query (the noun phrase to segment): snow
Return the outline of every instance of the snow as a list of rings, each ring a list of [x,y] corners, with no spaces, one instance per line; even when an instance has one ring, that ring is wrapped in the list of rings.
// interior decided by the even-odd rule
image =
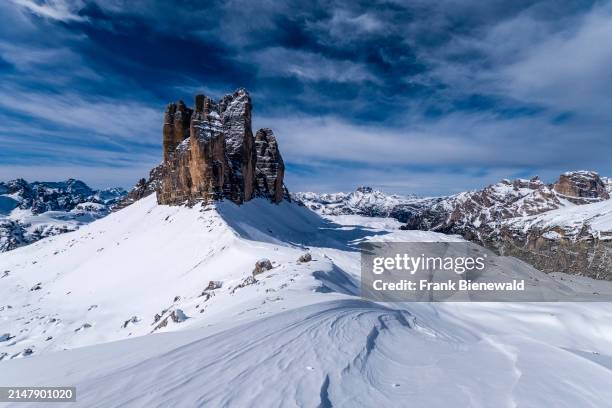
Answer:
[[[402,207],[415,208],[421,207],[430,204],[433,199],[429,198],[404,197],[397,195],[388,195],[380,191],[367,187],[359,187],[354,192],[348,193],[328,193],[300,192],[292,194],[293,199],[303,204],[312,210],[322,215],[361,215],[379,217],[388,217],[393,215],[394,211],[400,211]]]
[[[321,217],[303,206],[285,202],[276,205],[259,198],[238,206],[230,202],[186,207],[159,206],[153,195],[71,232],[42,240],[0,255],[0,291],[0,334],[11,338],[0,343],[0,385],[76,385],[78,402],[65,405],[74,407],[143,406],[149,407],[236,406],[423,406],[434,407],[461,406],[547,406],[564,407],[609,406],[612,399],[612,303],[524,303],[380,304],[359,298],[360,257],[356,247],[362,241],[461,241],[460,237],[424,231],[403,231],[396,220],[348,215]],[[555,273],[554,282],[576,290],[591,291],[598,282]],[[274,267],[253,278],[252,271],[257,259],[268,258]],[[311,262],[297,262],[306,251],[312,254]]]
[[[20,179],[0,183],[0,252],[10,250],[16,247],[30,243],[45,237],[75,230],[84,224],[91,222],[108,214],[112,208],[126,193],[122,188],[114,188],[95,191],[79,180],[70,179],[62,182],[40,182],[28,183],[24,180]]]
[[[516,218],[506,221],[505,224],[513,228],[525,231],[538,228],[545,229],[558,227],[564,230],[566,236],[574,237],[579,235],[586,231],[593,236],[603,239],[608,239],[612,238],[612,199],[589,204],[569,207],[557,210],[550,211],[534,216]],[[555,234],[559,235],[556,231]]]

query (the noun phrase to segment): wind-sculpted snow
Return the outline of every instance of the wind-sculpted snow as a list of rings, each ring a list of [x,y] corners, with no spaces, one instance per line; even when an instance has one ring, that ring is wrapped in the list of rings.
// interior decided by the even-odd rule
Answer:
[[[378,304],[359,299],[360,255],[356,247],[362,241],[426,242],[431,241],[461,241],[460,237],[429,232],[398,230],[398,221],[352,215],[323,218],[301,205],[284,201],[276,205],[265,199],[255,199],[238,206],[228,201],[190,207],[158,205],[154,194],[73,232],[51,237],[0,255],[0,384],[5,385],[76,385],[78,402],[69,406],[98,407],[118,406],[175,407],[214,406],[348,406],[445,406],[529,406],[545,400],[549,406],[603,406],[611,399],[610,351],[612,347],[612,304],[589,304]],[[253,274],[254,265],[264,258],[273,266]],[[592,291],[593,281],[571,283],[574,287]],[[570,282],[557,280],[567,291]]]
[[[363,301],[337,300],[297,308],[223,330],[207,328],[151,336],[3,363],[0,380],[4,385],[64,383],[77,386],[78,403],[69,406],[96,407],[125,406],[168,407],[221,406],[244,407],[256,406],[275,407],[295,406],[388,407],[405,406],[448,407],[451,400],[453,406],[544,406],[567,407],[606,406],[612,396],[609,357],[596,352],[610,346],[610,323],[596,317],[575,319],[590,309],[528,305],[461,307],[459,311],[444,307],[414,306],[414,311],[394,309]],[[607,334],[602,338],[590,337],[588,332],[602,331]],[[563,328],[575,329],[571,336]],[[589,327],[586,333],[578,329]]]
[[[349,274],[355,280],[360,272],[356,244],[365,238],[388,235],[393,240],[398,232],[408,237],[412,233],[357,226],[343,226],[322,218],[303,207],[286,202],[272,204],[261,198],[238,206],[228,201],[210,205],[197,205],[192,208],[158,205],[153,195],[76,231],[47,239],[4,254],[0,259],[0,271],[7,271],[0,283],[0,317],[7,322],[4,329],[15,338],[0,346],[3,359],[19,358],[27,348],[36,354],[179,328],[206,325],[230,319],[250,319],[276,311],[290,292],[290,304],[315,301],[326,294],[318,289],[324,285],[313,273],[338,270],[340,274]],[[273,269],[255,279],[250,275],[255,262],[265,257],[272,261]],[[305,263],[297,262],[307,249],[312,253],[313,261]],[[180,309],[188,318],[180,322],[170,315]],[[448,239],[438,234],[425,233],[428,240]],[[207,291],[210,282],[221,282],[220,287]]]

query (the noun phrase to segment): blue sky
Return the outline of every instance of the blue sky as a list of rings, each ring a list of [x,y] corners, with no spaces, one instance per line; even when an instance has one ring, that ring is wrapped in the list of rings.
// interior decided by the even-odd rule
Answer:
[[[0,144],[0,179],[56,180],[75,176],[96,187],[116,185],[129,187],[161,160],[161,127],[164,105],[177,99],[191,101],[197,92],[219,97],[241,86],[250,90],[254,106],[254,127],[271,127],[277,135],[288,170],[287,181],[290,190],[338,191],[366,185],[397,193],[442,194],[480,187],[500,179],[538,175],[549,181],[566,170],[591,169],[612,176],[612,40],[612,5],[607,2],[575,1],[389,1],[231,1],[11,0],[0,2]]]

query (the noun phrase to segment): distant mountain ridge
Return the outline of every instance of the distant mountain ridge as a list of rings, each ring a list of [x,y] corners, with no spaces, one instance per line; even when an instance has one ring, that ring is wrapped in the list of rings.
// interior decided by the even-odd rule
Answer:
[[[123,188],[113,188],[98,190],[91,189],[88,185],[79,180],[73,179],[57,182],[35,182],[29,183],[21,178],[5,182],[0,182],[0,252],[11,250],[20,246],[29,244],[46,237],[74,230],[80,226],[107,215],[112,209],[127,193]]]
[[[442,197],[426,198],[419,198],[415,196],[388,195],[381,191],[365,186],[360,186],[355,191],[348,193],[341,192],[334,193],[295,192],[291,194],[292,199],[302,204],[321,215],[359,215],[373,217],[387,217],[394,218],[402,222],[406,222],[417,214],[443,199]]]
[[[355,192],[326,194],[308,193],[293,193],[292,197],[309,208],[323,215],[341,215],[352,214],[376,217],[393,217],[404,223],[403,229],[431,231],[458,235],[506,255],[515,256],[528,262],[544,272],[563,272],[584,275],[600,279],[612,280],[612,225],[606,222],[608,215],[612,213],[611,180],[592,171],[576,171],[563,173],[556,182],[548,184],[536,177],[530,179],[504,180],[480,190],[459,193],[451,196],[426,198],[391,196],[367,187],[360,187]]]

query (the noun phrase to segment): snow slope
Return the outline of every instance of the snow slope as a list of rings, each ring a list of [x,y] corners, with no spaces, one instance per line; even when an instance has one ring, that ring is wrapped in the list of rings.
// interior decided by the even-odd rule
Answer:
[[[358,298],[360,258],[354,244],[366,240],[413,241],[447,241],[461,238],[422,231],[401,231],[395,221],[355,216],[322,218],[304,207],[284,202],[277,206],[257,198],[239,207],[227,202],[194,208],[158,206],[153,195],[71,233],[52,237],[0,255],[0,338],[7,332],[9,339],[0,343],[0,385],[76,385],[78,403],[66,406],[100,407],[117,406],[159,407],[228,406],[449,406],[521,406],[610,407],[612,375],[612,305],[606,303],[542,304],[377,304]],[[254,277],[251,273],[256,260],[269,257],[275,268]],[[314,261],[300,264],[297,258],[309,250]]]
[[[286,203],[273,205],[264,200],[255,200],[239,207],[229,202],[219,203],[215,206],[187,208],[157,205],[153,195],[74,232],[46,239],[1,255],[0,268],[2,332],[15,337],[1,346],[0,357],[10,358],[27,349],[40,353],[77,347],[172,329],[176,322],[169,318],[168,325],[159,329],[153,323],[157,314],[164,318],[179,309],[188,317],[180,326],[188,327],[239,318],[238,311],[247,316],[259,316],[278,309],[279,288],[292,291],[291,303],[314,302],[318,295],[310,293],[323,284],[312,275],[316,271],[321,280],[328,273],[334,274],[342,263],[342,274],[354,282],[358,281],[359,265],[354,262],[356,254],[351,242],[379,234],[399,239],[385,230],[358,226],[340,226],[298,205]],[[237,289],[251,275],[255,262],[261,258],[269,258],[276,267],[256,284]],[[426,232],[411,233],[397,230],[400,235],[416,237],[420,240],[455,240],[459,239]],[[310,247],[315,261],[301,265],[297,260]],[[221,282],[220,288],[204,292],[211,282]],[[358,285],[354,283],[347,291],[355,291]],[[338,258],[337,262],[329,258],[331,253]]]
[[[612,199],[600,202],[551,211],[534,216],[514,218],[503,222],[500,224],[514,230],[519,230],[525,232],[536,229],[543,230],[555,230],[563,232],[563,236],[570,237],[590,236],[596,238],[605,240],[612,239]]]

